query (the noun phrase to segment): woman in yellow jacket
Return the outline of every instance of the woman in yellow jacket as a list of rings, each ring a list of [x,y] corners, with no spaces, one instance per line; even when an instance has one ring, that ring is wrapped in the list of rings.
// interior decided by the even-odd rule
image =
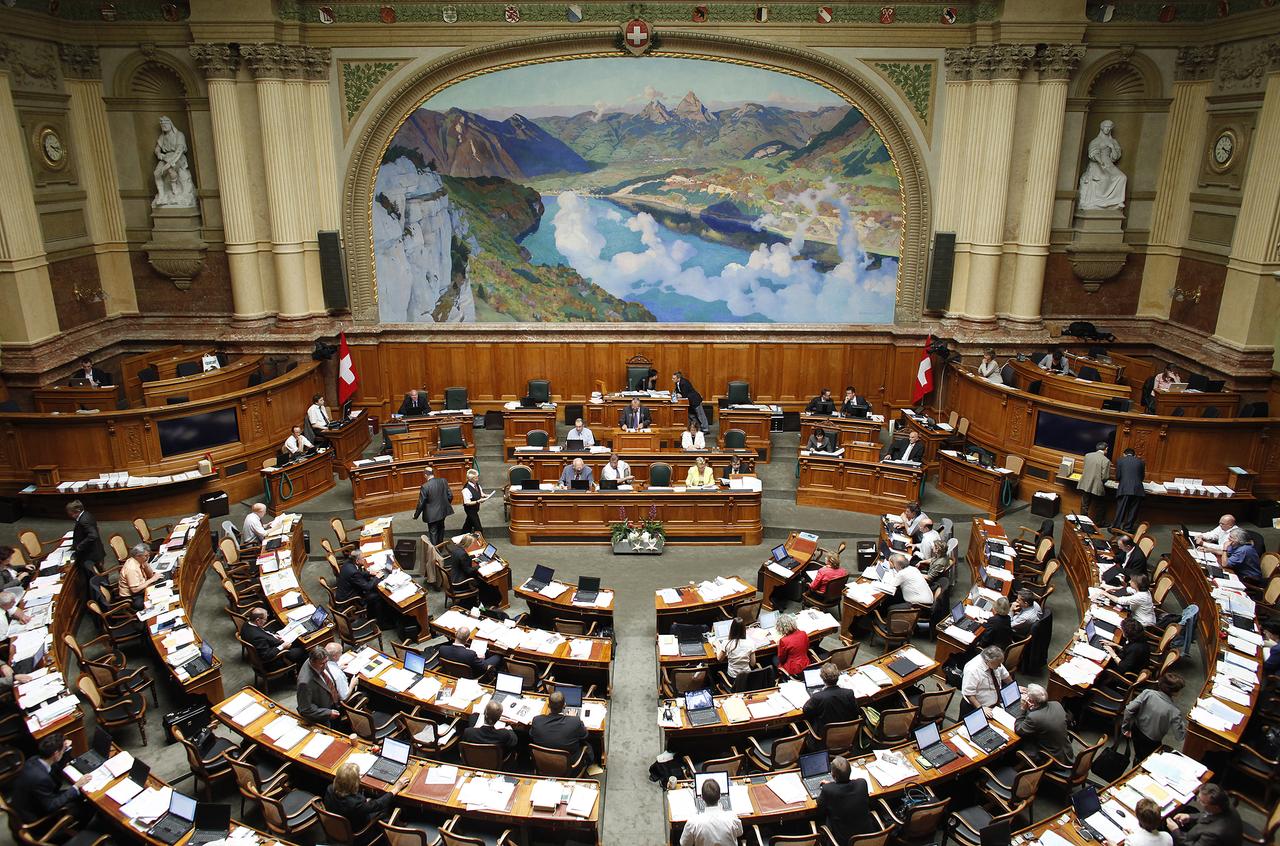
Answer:
[[[708,466],[704,457],[699,456],[696,460],[694,466],[690,467],[686,479],[686,487],[706,487],[715,485],[714,473],[711,467]]]

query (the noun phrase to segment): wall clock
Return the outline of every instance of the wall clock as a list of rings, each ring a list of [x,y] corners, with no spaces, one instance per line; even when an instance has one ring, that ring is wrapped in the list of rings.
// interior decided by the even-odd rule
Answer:
[[[1211,152],[1211,166],[1217,172],[1224,172],[1233,164],[1237,149],[1237,137],[1235,131],[1231,129],[1223,129],[1218,134],[1213,142]]]
[[[68,152],[60,134],[54,127],[46,126],[40,129],[37,135],[37,143],[42,162],[48,168],[52,170],[59,170],[66,166]]]

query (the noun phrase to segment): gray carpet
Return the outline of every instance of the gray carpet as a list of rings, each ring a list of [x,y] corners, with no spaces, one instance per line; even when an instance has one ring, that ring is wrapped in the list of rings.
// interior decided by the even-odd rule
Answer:
[[[549,564],[567,581],[583,574],[599,576],[616,594],[617,657],[614,668],[602,837],[605,843],[657,843],[666,840],[660,789],[647,780],[648,767],[662,747],[657,721],[654,590],[716,576],[736,574],[753,583],[759,563],[771,547],[795,529],[817,532],[824,546],[873,537],[878,529],[876,516],[795,505],[797,434],[775,433],[772,463],[758,467],[765,486],[764,505],[765,543],[759,547],[719,546],[671,547],[660,557],[613,556],[605,545],[516,547],[509,545],[499,497],[481,508],[486,533],[512,565],[516,584],[528,576],[536,563]],[[192,617],[195,626],[223,659],[224,690],[229,695],[252,682],[251,670],[239,660],[229,618],[222,612],[223,594],[211,570]],[[161,707],[149,707],[147,717],[148,747],[142,749],[136,732],[124,733],[119,740],[151,764],[156,775],[173,781],[189,771],[180,746],[164,744],[160,716],[180,704],[179,692],[160,682]],[[320,553],[319,538],[329,535],[329,516],[352,519],[350,484],[340,481],[334,490],[292,509],[304,515],[315,555]],[[962,553],[967,547],[973,509],[926,486],[923,504],[930,516],[953,518]],[[500,487],[506,476],[498,432],[477,430],[478,462],[485,487]],[[1060,651],[1080,616],[1064,577],[1060,575],[1050,605],[1057,621],[1051,655]],[[68,530],[66,521],[26,520],[16,525],[0,525],[0,543],[15,543],[18,526],[33,528],[44,539]],[[1183,704],[1188,705],[1204,683],[1198,653],[1180,667],[1189,678]],[[328,570],[321,557],[310,560],[302,582],[314,598],[324,596],[316,580]],[[1040,525],[1021,502],[1002,522],[1011,536],[1019,526]],[[156,657],[145,647],[129,654],[131,665],[147,666],[158,680],[166,676]],[[416,538],[425,528],[406,512],[396,515],[396,534]],[[132,542],[133,528],[121,523],[102,523],[104,539],[117,532]],[[251,502],[235,504],[231,517],[239,526]],[[272,696],[292,705],[293,691],[278,685]],[[228,784],[221,797],[239,811],[235,787]],[[957,596],[969,588],[968,568],[961,566]],[[1157,553],[1168,548],[1169,532],[1156,531]],[[1036,805],[1036,818],[1044,819],[1053,809],[1047,800]],[[462,522],[460,507],[446,527],[456,533]],[[432,595],[432,613],[442,610],[443,596]],[[933,644],[921,638],[914,645],[932,655]],[[96,634],[86,619],[80,635],[86,639]],[[1277,533],[1267,530],[1268,545],[1274,549]],[[868,660],[874,654],[864,651],[858,661]],[[255,815],[245,821],[262,825]]]

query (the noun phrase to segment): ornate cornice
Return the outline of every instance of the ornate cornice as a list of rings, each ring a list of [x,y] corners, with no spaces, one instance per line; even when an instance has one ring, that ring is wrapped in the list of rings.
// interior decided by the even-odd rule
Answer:
[[[234,79],[239,69],[241,57],[238,51],[233,49],[231,45],[226,43],[197,43],[189,45],[190,56],[207,79],[216,80]]]
[[[1272,73],[1280,72],[1280,39],[1273,39],[1267,44],[1266,48],[1269,60],[1269,72]]]
[[[1083,60],[1085,52],[1083,45],[1067,44],[1050,44],[1038,49],[1034,57],[1033,63],[1042,80],[1068,80]]]
[[[89,45],[59,44],[59,51],[64,77],[83,79],[101,79],[101,66],[98,47]]]
[[[1175,80],[1180,81],[1193,81],[1212,80],[1218,56],[1218,49],[1216,45],[1183,47],[1178,49],[1176,59]]]
[[[303,57],[305,78],[312,81],[328,81],[330,75],[331,59],[331,51],[327,48],[321,48],[303,47]]]
[[[1019,80],[1029,66],[1035,54],[1035,46],[1018,44],[997,44],[986,48],[985,55],[978,61],[978,70],[984,74],[984,78],[988,78],[994,81],[1014,81]]]
[[[306,48],[298,46],[272,43],[261,43],[250,45],[242,45],[240,49],[241,55],[255,79],[301,79],[304,72]]]
[[[944,56],[944,62],[948,81],[967,81],[971,78],[975,65],[977,48],[976,47],[950,48],[946,49]]]

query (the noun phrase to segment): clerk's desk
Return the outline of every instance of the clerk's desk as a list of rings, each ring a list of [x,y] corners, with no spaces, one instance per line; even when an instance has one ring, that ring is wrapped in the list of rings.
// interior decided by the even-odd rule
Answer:
[[[1180,392],[1152,392],[1155,403],[1155,414],[1163,416],[1181,416],[1197,418],[1205,416],[1205,411],[1211,408],[1217,408],[1217,417],[1232,418],[1237,416],[1241,402],[1241,394],[1234,392],[1211,392],[1184,391]]]
[[[569,583],[553,579],[544,590],[536,591],[527,586],[527,581],[514,587],[516,595],[525,601],[531,618],[542,628],[553,628],[556,622],[561,620],[582,622],[588,626],[595,625],[613,628],[616,594],[613,590],[601,587],[596,603],[587,604],[574,601],[576,587]]]
[[[796,502],[800,505],[811,505],[874,514],[900,511],[909,502],[918,501],[925,472],[920,465],[860,460],[814,453],[799,456],[800,476],[797,488]]]
[[[284,600],[292,591],[299,592],[301,603],[317,607],[302,585],[301,574],[307,558],[303,534],[303,521],[300,514],[278,514],[269,527],[257,560],[259,581],[272,613],[283,627],[289,624],[289,608],[285,607]],[[306,648],[325,643],[332,638],[335,629],[331,616],[321,628],[297,638],[296,644]],[[291,569],[297,582],[297,587],[273,591],[269,590],[271,573],[286,567]]]
[[[439,449],[440,429],[459,426],[463,441],[468,447],[474,447],[474,416],[469,409],[465,410],[432,412],[424,415],[410,416],[393,416],[387,425],[403,425],[409,430],[405,433],[388,435],[393,457],[398,460],[433,456]]]
[[[356,410],[351,417],[317,432],[317,436],[326,439],[332,449],[334,470],[340,479],[348,479],[348,465],[361,457],[371,441],[370,427],[363,410]]]
[[[1005,512],[1006,504],[1002,494],[1006,480],[1016,485],[1018,476],[1002,469],[984,467],[975,461],[970,461],[952,450],[940,450],[938,454],[939,468],[937,488],[955,498],[984,510],[988,515],[998,518]]]
[[[94,387],[90,386],[50,386],[34,389],[33,394],[34,407],[37,413],[75,413],[81,409],[96,410],[112,410],[116,408],[119,388],[115,386]]]
[[[648,485],[650,476],[650,468],[655,463],[666,463],[671,467],[673,483],[683,482],[698,457],[703,457],[719,478],[735,454],[741,458],[741,473],[754,473],[757,453],[752,449],[734,450],[692,451],[673,449],[657,451],[619,451],[619,458],[628,464],[635,479]],[[610,458],[610,452],[568,452],[558,447],[545,448],[517,447],[514,454],[515,462],[530,468],[533,478],[543,482],[558,482],[564,468],[576,458],[581,458],[592,470],[594,479],[598,482]]]
[[[726,406],[719,411],[720,418],[717,439],[719,446],[723,448],[725,433],[734,428],[745,432],[746,446],[757,451],[761,460],[767,463],[770,459],[771,451],[771,426],[773,411],[768,405],[752,405]]]
[[[333,488],[335,483],[334,477],[332,449],[322,448],[303,458],[273,467],[265,467],[260,470],[263,479],[269,506],[277,511],[313,498]]]
[[[829,433],[837,433],[838,445],[843,445],[848,442],[869,442],[878,444],[884,421],[883,415],[870,415],[866,418],[844,417],[837,414],[827,415],[804,413],[800,415],[800,445],[806,445],[815,428],[820,428]]]
[[[408,459],[396,461],[359,460],[350,466],[349,473],[352,489],[354,516],[359,519],[402,511],[413,511],[416,507],[421,487],[425,481],[425,470],[430,467],[436,476],[445,480],[454,494],[454,503],[461,503],[461,488],[466,484],[466,472],[474,466],[474,456],[460,450],[441,453],[429,458]]]
[[[147,382],[142,385],[143,403],[148,406],[172,404],[171,400],[185,396],[183,402],[213,398],[248,387],[250,375],[260,370],[264,357],[260,355],[242,356],[218,368],[189,375]]]
[[[610,427],[618,426],[633,397],[640,399],[642,406],[650,411],[652,426],[667,429],[684,430],[688,424],[688,402],[682,399],[672,403],[670,392],[663,391],[654,395],[647,392],[630,392],[607,394],[599,402],[589,400],[583,404],[583,418],[587,428]]]
[[[1014,359],[1009,362],[1017,376],[1017,387],[1025,390],[1033,381],[1039,381],[1041,385],[1038,395],[1043,397],[1100,409],[1104,400],[1115,398],[1131,398],[1133,386],[1102,382],[1095,382],[1048,371],[1040,368],[1036,362]]]
[[[510,460],[515,447],[526,445],[526,434],[537,429],[547,433],[549,445],[557,442],[556,429],[556,415],[557,407],[553,403],[532,408],[510,407],[511,403],[502,410],[503,424],[503,440],[504,458]]]
[[[362,776],[361,785],[368,790],[393,794],[395,804],[447,817],[459,815],[471,821],[489,823],[516,828],[533,827],[587,838],[599,844],[599,817],[603,794],[597,797],[589,817],[569,816],[562,802],[554,812],[537,811],[531,807],[530,794],[536,784],[546,780],[539,777],[455,767],[459,779],[451,784],[430,784],[427,779],[429,771],[443,765],[411,756],[406,772],[396,784],[389,784],[367,775]],[[355,754],[377,755],[376,747],[367,741],[303,723],[298,715],[252,687],[246,689],[213,707],[214,717],[242,737],[263,747],[278,758],[304,768],[317,782],[331,783],[338,768]],[[468,808],[459,798],[462,782],[474,775],[505,778],[518,783],[506,810]],[[292,718],[309,730],[305,738],[286,748],[266,734],[266,727],[280,717]],[[246,725],[238,724],[227,712],[239,696],[248,696],[267,710]],[[316,735],[330,738],[330,743],[317,759],[309,757],[302,752]],[[599,786],[595,781],[556,778],[561,784]]]
[[[1091,367],[1097,370],[1103,382],[1117,384],[1125,372],[1125,364],[1114,360],[1107,361],[1067,350],[1064,354],[1073,373],[1078,373],[1082,367]]]

